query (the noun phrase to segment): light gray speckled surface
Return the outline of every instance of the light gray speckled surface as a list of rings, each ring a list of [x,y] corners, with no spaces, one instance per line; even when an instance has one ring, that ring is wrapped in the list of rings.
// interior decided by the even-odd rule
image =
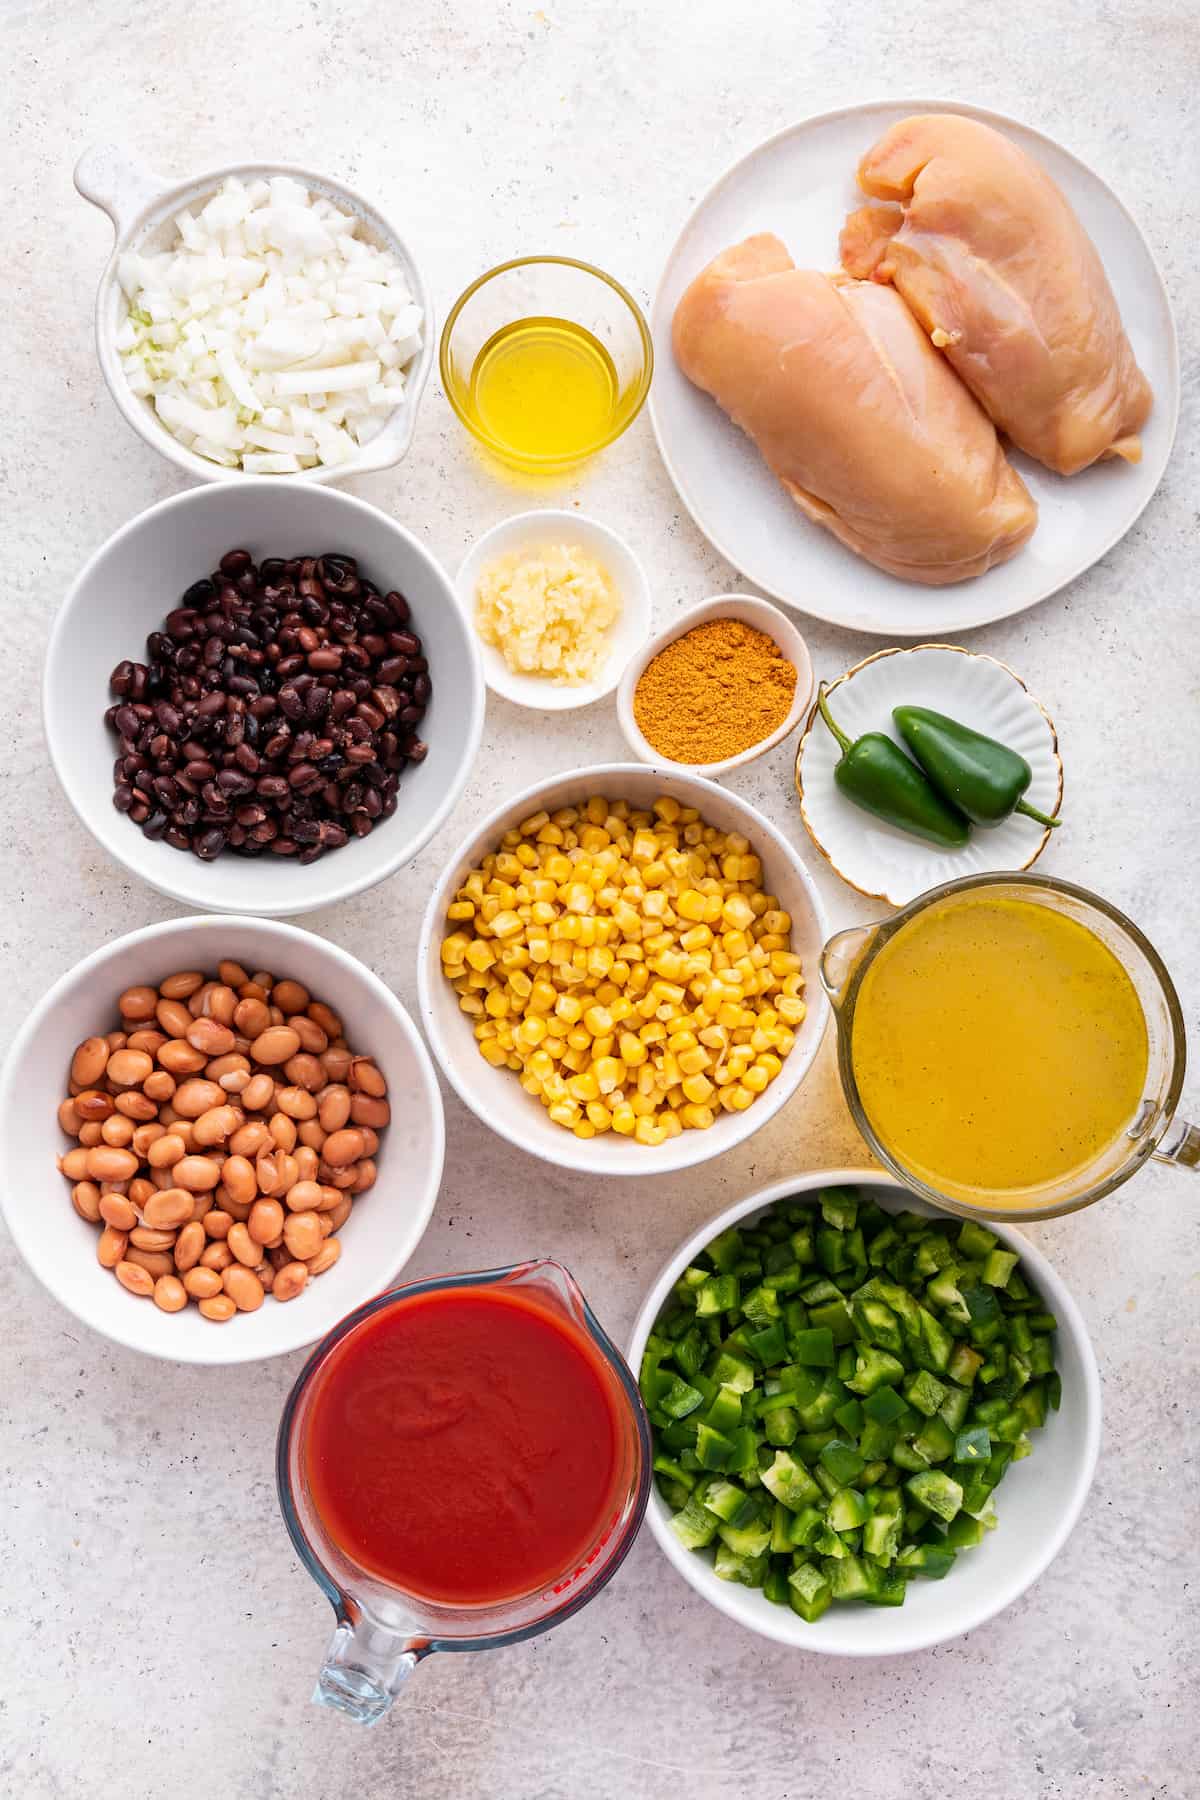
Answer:
[[[411,232],[442,310],[466,280],[500,257],[540,247],[570,251],[614,268],[647,301],[666,249],[691,202],[734,155],[803,113],[882,93],[946,93],[1023,116],[1094,164],[1136,211],[1170,283],[1194,386],[1167,481],[1134,533],[1064,596],[971,641],[1012,661],[1057,715],[1067,767],[1067,822],[1043,866],[1101,889],[1140,920],[1174,969],[1194,1027],[1200,995],[1196,931],[1197,775],[1195,276],[1196,10],[1185,0],[1019,0],[995,11],[961,0],[897,8],[873,0],[501,3],[480,0],[136,6],[116,0],[69,8],[10,0],[0,10],[0,52],[10,76],[6,143],[9,415],[2,476],[6,576],[0,925],[11,1026],[57,974],[100,940],[172,909],[101,858],[62,800],[44,758],[35,699],[43,642],[60,595],[84,557],[127,517],[179,483],[119,420],[91,358],[90,308],[109,228],[71,192],[74,157],[95,138],[125,138],[168,173],[256,155],[310,161],[378,195]],[[166,1793],[271,1800],[444,1793],[456,1800],[643,1800],[749,1792],[774,1800],[831,1792],[878,1800],[967,1790],[982,1800],[1180,1798],[1197,1792],[1195,1368],[1200,1308],[1199,1194],[1179,1175],[1151,1169],[1116,1201],[1036,1232],[1072,1284],[1100,1347],[1108,1417],[1099,1476],[1082,1524],[1055,1566],[1023,1603],[970,1638],[904,1661],[847,1665],[769,1647],[702,1606],[645,1539],[596,1605],[553,1635],[490,1658],[434,1659],[381,1729],[365,1734],[306,1703],[329,1620],[325,1603],[297,1567],[276,1516],[271,1467],[274,1420],[299,1359],[228,1373],[167,1368],[112,1349],[74,1326],[9,1256],[0,1265],[5,1344],[0,1411],[5,1570],[0,1608],[0,1791],[34,1800],[155,1800]],[[616,1335],[626,1334],[644,1285],[673,1244],[729,1198],[792,1168],[863,1158],[835,1092],[829,1045],[800,1102],[747,1146],[695,1177],[594,1188],[525,1161],[452,1104],[445,1195],[412,1272],[554,1250],[571,1266]],[[515,783],[620,750],[610,707],[548,725],[493,702],[484,761],[452,823],[401,878],[309,923],[369,961],[412,1003],[410,946],[424,893],[454,838]],[[566,495],[624,528],[653,571],[659,615],[737,583],[680,512],[645,421]],[[414,526],[453,565],[474,533],[522,503],[475,464],[439,392],[429,394],[410,461],[358,489]],[[796,830],[786,747],[734,783]],[[819,672],[834,673],[875,645],[818,627],[810,640]],[[853,897],[817,869],[834,919],[862,916]]]

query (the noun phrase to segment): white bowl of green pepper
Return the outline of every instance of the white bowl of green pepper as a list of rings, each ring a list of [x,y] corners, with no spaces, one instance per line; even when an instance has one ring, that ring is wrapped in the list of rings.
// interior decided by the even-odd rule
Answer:
[[[935,1212],[880,1173],[833,1169],[778,1182],[732,1205],[691,1236],[666,1265],[642,1306],[629,1352],[654,1424],[656,1476],[646,1520],[673,1567],[710,1603],[754,1632],[797,1648],[841,1656],[881,1656],[924,1650],[980,1626],[1014,1602],[1038,1579],[1065,1543],[1087,1500],[1100,1446],[1101,1404],[1098,1370],[1083,1317],[1046,1258],[1014,1228],[994,1220],[966,1222]]]

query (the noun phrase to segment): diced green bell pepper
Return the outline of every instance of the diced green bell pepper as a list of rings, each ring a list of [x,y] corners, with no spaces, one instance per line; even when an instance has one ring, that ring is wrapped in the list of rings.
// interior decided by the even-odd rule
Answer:
[[[831,1497],[826,1515],[830,1528],[840,1533],[861,1527],[870,1519],[870,1512],[866,1500],[856,1488],[842,1487]]]
[[[706,1547],[715,1539],[720,1522],[716,1515],[708,1510],[693,1493],[684,1507],[672,1517],[668,1524],[686,1550],[694,1550]]]
[[[873,1390],[863,1402],[863,1411],[866,1418],[882,1425],[892,1424],[903,1415],[906,1404],[894,1387],[884,1386]]]
[[[732,1550],[725,1543],[717,1543],[713,1566],[714,1572],[719,1579],[753,1588],[762,1587],[767,1570],[768,1556],[765,1551],[757,1557],[748,1557]]]
[[[868,1346],[857,1352],[855,1373],[845,1384],[860,1396],[870,1396],[876,1389],[886,1385],[892,1386],[905,1375],[904,1365],[891,1353]]]
[[[808,1623],[815,1623],[829,1607],[833,1597],[830,1583],[819,1569],[809,1563],[801,1563],[794,1568],[788,1578],[790,1604],[795,1612]]]
[[[770,1465],[761,1472],[762,1483],[775,1498],[794,1512],[820,1500],[821,1490],[802,1461],[787,1449],[778,1449]]]
[[[840,1486],[849,1484],[859,1476],[865,1466],[865,1460],[854,1445],[843,1440],[835,1439],[821,1450],[819,1461]]]
[[[899,1568],[934,1579],[941,1579],[949,1572],[955,1560],[954,1548],[927,1544],[909,1546],[900,1553],[896,1560]]]
[[[960,1484],[940,1470],[928,1470],[913,1475],[906,1484],[907,1490],[920,1505],[946,1522],[952,1520],[963,1505],[964,1491]]]
[[[976,1464],[989,1461],[991,1453],[991,1438],[989,1429],[985,1424],[959,1433],[955,1439],[953,1456],[956,1464]]]
[[[739,1304],[740,1286],[737,1276],[731,1274],[717,1274],[709,1277],[697,1291],[696,1311],[698,1317],[708,1317],[736,1310]]]
[[[789,1341],[788,1350],[792,1360],[798,1364],[814,1367],[833,1367],[835,1360],[834,1336],[831,1329],[826,1326],[806,1329],[794,1333]]]

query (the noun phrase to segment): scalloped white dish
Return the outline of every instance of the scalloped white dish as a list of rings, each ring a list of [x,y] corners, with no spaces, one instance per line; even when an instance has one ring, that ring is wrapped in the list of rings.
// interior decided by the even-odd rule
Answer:
[[[891,717],[893,707],[912,704],[936,710],[1006,745],[1024,757],[1033,772],[1025,800],[1054,817],[1062,800],[1063,772],[1053,720],[1011,669],[993,657],[952,646],[932,644],[881,651],[850,669],[827,688],[830,709],[839,726],[853,739],[877,730],[902,743]],[[1018,814],[993,829],[973,828],[969,842],[961,849],[941,850],[873,818],[846,798],[835,785],[834,769],[842,753],[813,707],[797,753],[795,776],[803,821],[817,849],[841,878],[866,896],[902,906],[927,889],[957,878],[992,871],[1021,871],[1033,866],[1053,832]]]
[[[662,457],[681,499],[701,532],[732,566],[767,594],[827,623],[884,638],[936,639],[1012,615],[1051,596],[1105,555],[1134,524],[1159,484],[1173,444],[1181,400],[1179,354],[1169,298],[1150,247],[1123,202],[1098,173],[1031,126],[989,109],[944,99],[874,100],[803,120],[767,139],[719,176],[685,222],[663,270],[650,315],[657,370],[647,406]],[[1137,358],[1154,391],[1154,407],[1144,431],[1142,461],[1136,466],[1104,462],[1066,480],[1010,448],[1009,456],[1039,505],[1039,524],[1031,539],[1011,560],[975,579],[936,589],[905,581],[875,568],[804,517],[746,436],[679,370],[671,348],[674,309],[688,284],[717,253],[757,231],[775,232],[800,267],[836,268],[839,232],[847,213],[863,201],[854,176],[859,159],[890,125],[912,114],[949,111],[980,120],[1003,132],[1044,167],[1066,195],[1101,256]]]

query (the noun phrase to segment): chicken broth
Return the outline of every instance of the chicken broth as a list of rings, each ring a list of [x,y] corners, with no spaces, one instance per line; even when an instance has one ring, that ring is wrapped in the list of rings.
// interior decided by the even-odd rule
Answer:
[[[928,907],[900,929],[871,960],[856,996],[851,1033],[851,1063],[863,1110],[883,1146],[911,1173],[949,1197],[998,1209],[1027,1205],[1040,1191],[1089,1166],[1127,1130],[1141,1103],[1148,1066],[1147,1026],[1135,986],[1118,959],[1091,930],[1048,906],[1024,899],[962,895]]]

